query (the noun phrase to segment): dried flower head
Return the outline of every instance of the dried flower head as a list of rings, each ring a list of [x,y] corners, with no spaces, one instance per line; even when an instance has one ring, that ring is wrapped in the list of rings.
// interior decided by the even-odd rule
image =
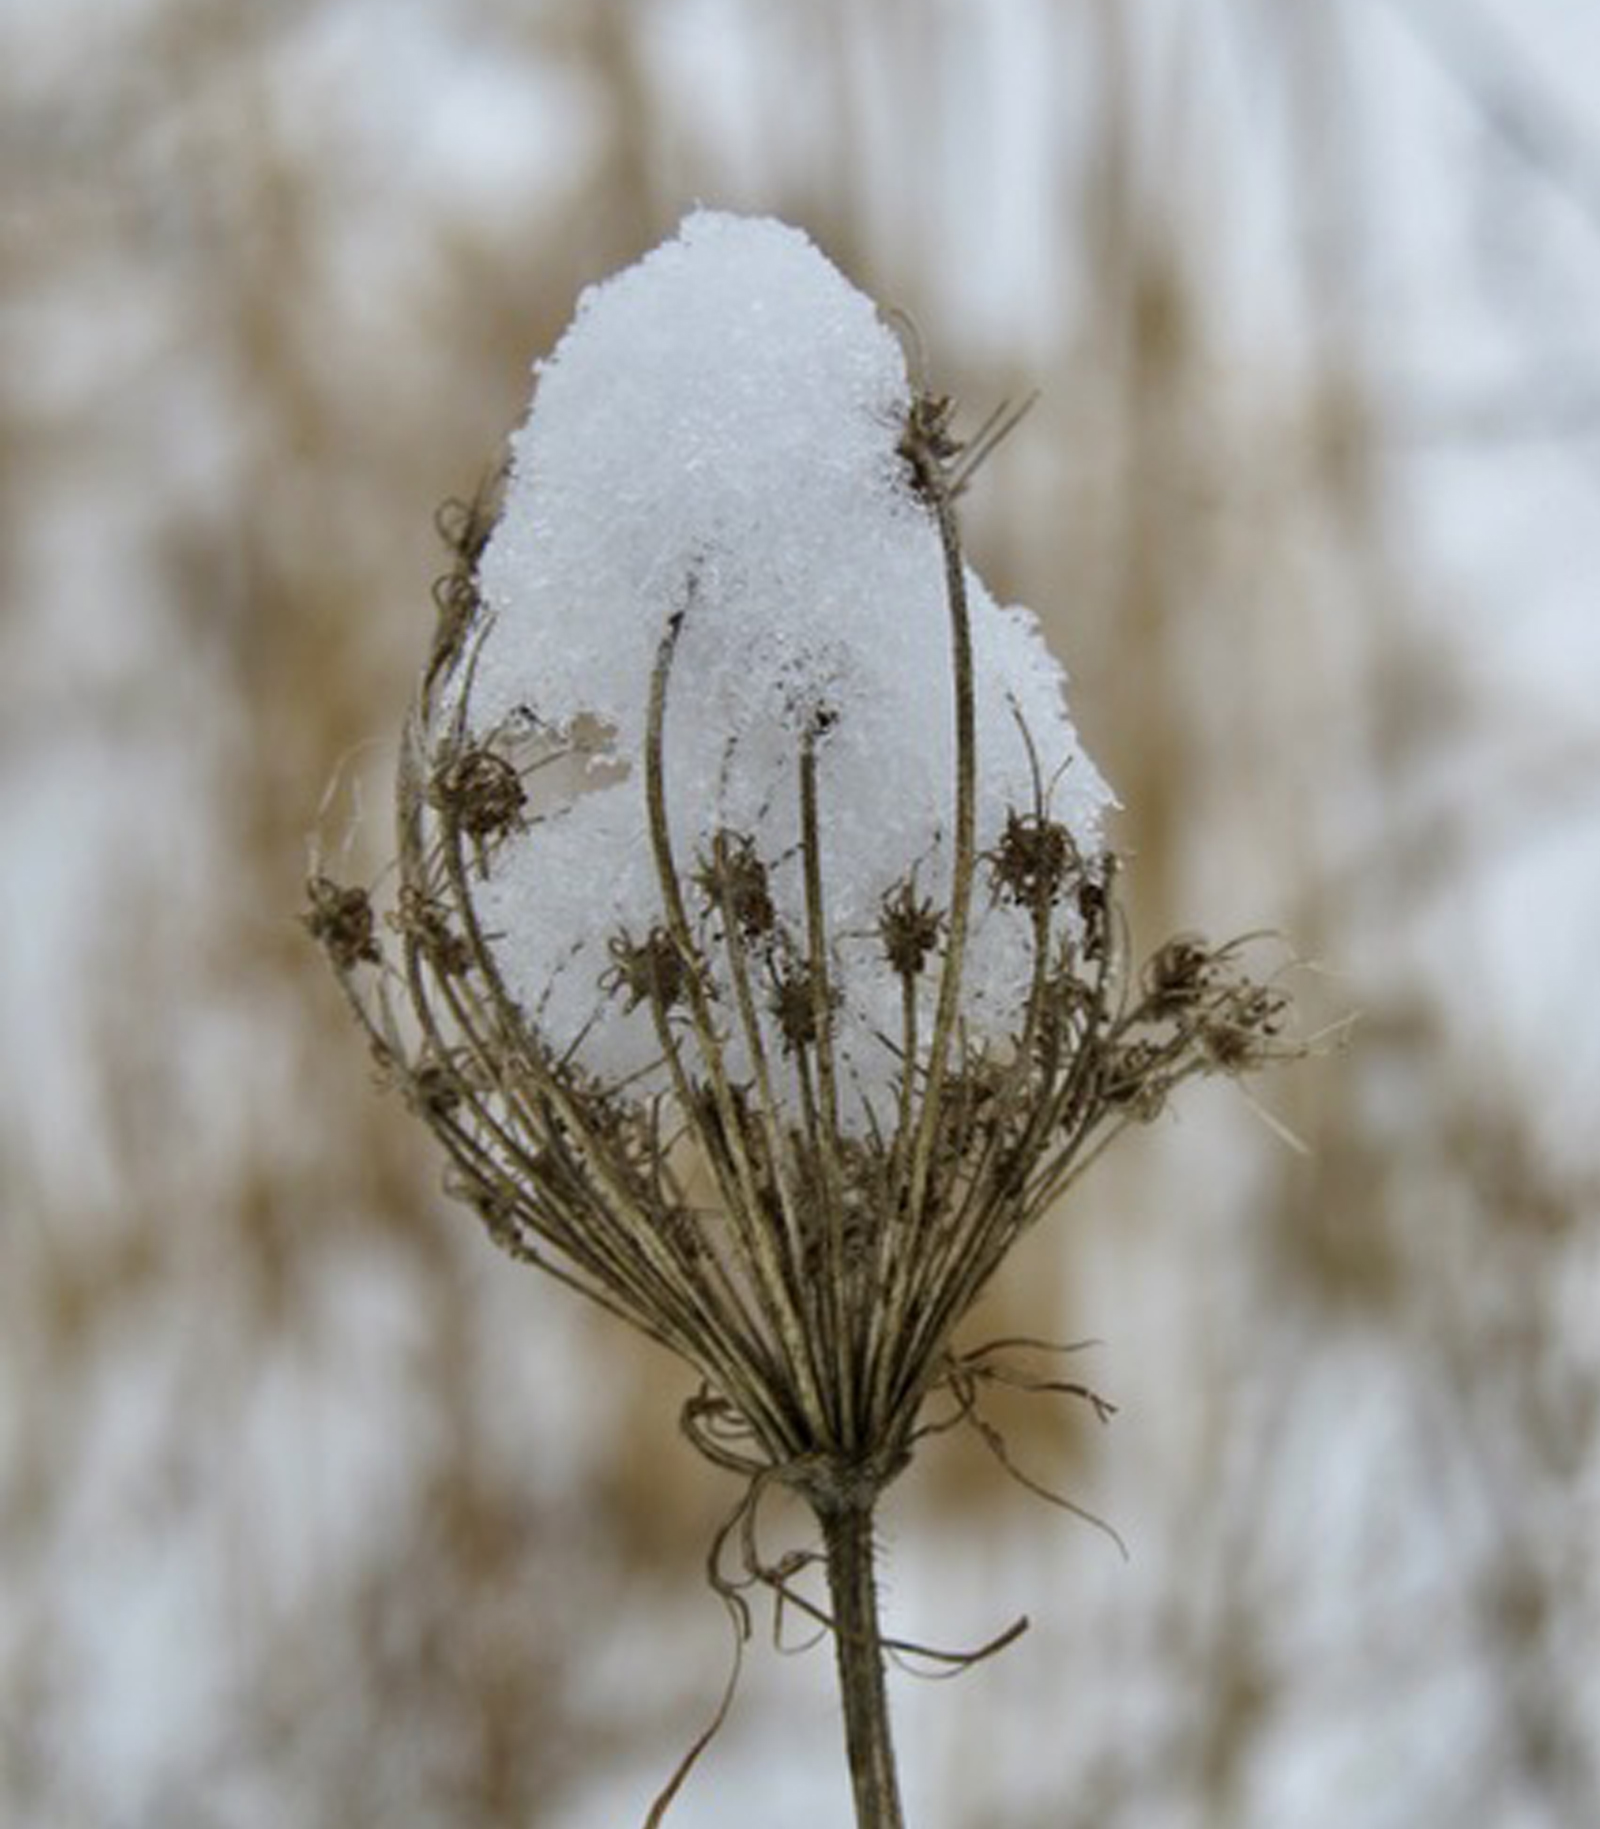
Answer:
[[[1120,1129],[1156,1115],[1185,1079],[1247,1072],[1284,1053],[1282,994],[1249,978],[1241,950],[1182,937],[1131,971],[1100,826],[1111,799],[1067,717],[1061,673],[1026,612],[999,608],[963,561],[953,505],[982,455],[1014,420],[1000,415],[963,445],[948,401],[913,386],[891,330],[802,237],[778,225],[703,214],[638,266],[591,294],[541,377],[497,519],[466,515],[399,772],[399,903],[382,946],[365,894],[316,879],[308,921],[411,1102],[442,1140],[459,1189],[500,1244],[574,1285],[682,1357],[704,1380],[684,1425],[704,1454],[748,1480],[746,1522],[767,1483],[787,1483],[815,1507],[826,1540],[853,1755],[871,1763],[882,1670],[851,1698],[850,1666],[879,1653],[870,1582],[870,1509],[924,1434],[962,1420],[1005,1456],[978,1405],[1003,1356],[957,1351],[953,1335],[1010,1251]],[[743,1575],[796,1597],[795,1564],[762,1562],[747,1531]],[[1088,1396],[1082,1387],[1014,1373],[1013,1382]],[[606,732],[599,768],[582,733]]]

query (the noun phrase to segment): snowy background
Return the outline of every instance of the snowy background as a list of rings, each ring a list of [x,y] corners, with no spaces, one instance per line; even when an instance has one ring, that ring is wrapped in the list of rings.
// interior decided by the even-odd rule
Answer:
[[[438,1192],[437,1159],[373,1075],[297,916],[309,834],[336,773],[356,868],[385,855],[385,756],[431,628],[435,507],[492,468],[580,288],[657,243],[695,201],[798,222],[860,287],[916,316],[940,381],[971,409],[1042,390],[966,511],[972,556],[998,597],[1037,608],[1073,676],[1076,722],[1114,787],[1140,936],[1277,926],[1314,960],[1311,1019],[1362,1013],[1349,1048],[1259,1089],[1304,1156],[1233,1094],[1206,1092],[1126,1149],[1016,1260],[983,1325],[1100,1339],[1084,1370],[1122,1409],[1108,1431],[1024,1408],[1006,1420],[1019,1459],[1116,1524],[1132,1555],[1026,1496],[972,1447],[933,1452],[893,1497],[884,1552],[893,1629],[941,1645],[977,1644],[1026,1612],[1033,1629],[1001,1658],[947,1684],[894,1679],[910,1814],[918,1829],[1585,1826],[1600,1818],[1600,1149],[1594,949],[1600,894],[1600,15],[1564,0],[924,0],[321,0],[72,0],[0,9],[0,1820],[23,1829],[487,1829],[635,1824],[721,1693],[728,1638],[700,1565],[732,1490],[676,1436],[677,1370],[495,1254]],[[755,1645],[732,1718],[673,1810],[675,1825],[842,1823],[847,1793],[826,1648],[788,1659]]]

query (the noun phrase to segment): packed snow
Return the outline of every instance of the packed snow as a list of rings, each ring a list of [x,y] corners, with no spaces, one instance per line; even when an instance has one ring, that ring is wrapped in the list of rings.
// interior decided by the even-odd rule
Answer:
[[[800,232],[775,221],[700,211],[640,263],[587,292],[556,352],[538,366],[534,407],[516,438],[503,512],[480,562],[479,587],[492,619],[470,674],[469,724],[476,738],[587,746],[583,770],[491,858],[481,906],[509,987],[554,1045],[597,1073],[623,1081],[646,1069],[658,1050],[650,1013],[603,989],[617,935],[644,936],[661,920],[662,896],[648,831],[643,760],[652,674],[670,621],[683,619],[668,684],[663,766],[676,868],[688,880],[720,830],[753,838],[789,933],[805,937],[798,766],[806,732],[817,736],[823,873],[843,1081],[858,1116],[897,1083],[901,987],[885,959],[876,923],[884,896],[908,880],[941,908],[949,905],[956,766],[951,624],[938,526],[898,451],[912,394],[902,344],[877,311]],[[1063,674],[1027,610],[999,606],[967,570],[976,683],[979,851],[996,842],[1008,811],[1035,812],[1042,796],[1087,854],[1096,851],[1110,792],[1081,750],[1065,706]],[[980,885],[963,1000],[969,1034],[1000,1038],[1016,1024],[1030,975],[1028,919]]]

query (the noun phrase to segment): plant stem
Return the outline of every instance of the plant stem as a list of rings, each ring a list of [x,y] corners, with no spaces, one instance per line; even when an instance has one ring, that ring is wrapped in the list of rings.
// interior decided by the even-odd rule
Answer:
[[[870,1502],[819,1510],[827,1561],[848,1759],[855,1801],[857,1829],[904,1829],[888,1710],[873,1558],[873,1514]]]

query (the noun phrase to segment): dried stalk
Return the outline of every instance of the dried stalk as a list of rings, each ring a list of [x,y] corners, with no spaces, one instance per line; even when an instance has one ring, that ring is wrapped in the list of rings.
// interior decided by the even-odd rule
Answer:
[[[873,1516],[870,1504],[847,1505],[819,1512],[826,1557],[847,1751],[858,1829],[902,1829],[903,1818],[889,1716],[874,1567]]]

